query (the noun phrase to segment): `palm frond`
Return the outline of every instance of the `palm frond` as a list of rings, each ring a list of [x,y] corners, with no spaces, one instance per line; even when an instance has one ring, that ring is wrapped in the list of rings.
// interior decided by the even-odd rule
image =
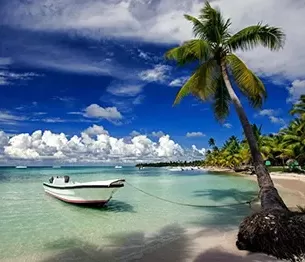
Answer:
[[[205,61],[209,59],[211,55],[211,48],[208,42],[200,39],[194,39],[184,43],[182,46],[176,47],[166,52],[165,57],[170,60],[175,60],[180,65],[184,65],[188,63],[191,63],[198,60],[201,62]]]
[[[231,99],[226,87],[224,81],[222,77],[218,77],[217,81],[214,81],[215,87],[214,87],[216,91],[214,96],[214,100],[213,107],[215,116],[218,121],[222,121],[228,116],[229,112]]]
[[[201,21],[198,19],[190,15],[186,14],[185,13],[184,17],[191,22],[192,22],[193,26],[193,32],[194,36],[204,40],[206,40],[205,29],[205,28]]]
[[[212,7],[209,3],[210,2],[206,2],[204,6],[200,11],[199,20],[202,21],[203,29],[202,27],[202,32],[204,32],[205,38],[212,42],[219,44],[230,37],[229,31],[228,30],[231,24],[231,23],[230,19],[225,20],[221,13],[218,9]]]
[[[281,29],[277,27],[273,27],[259,23],[260,24],[247,27],[238,32],[231,37],[227,42],[227,44],[232,51],[236,51],[238,49],[244,50],[243,51],[252,49],[257,46],[261,45],[268,48],[272,50],[277,50],[281,49],[284,45],[285,39],[285,34]]]
[[[305,95],[301,95],[299,100],[300,101],[295,104],[294,104],[292,109],[290,110],[290,114],[294,115],[298,114],[301,115],[305,115]]]
[[[202,100],[206,100],[207,99],[214,94],[215,90],[213,88],[216,86],[212,83],[214,82],[216,78],[215,73],[215,68],[217,65],[216,61],[212,59],[210,59],[205,63],[199,66],[192,76],[189,79],[183,86],[179,91],[174,102],[174,104],[178,104],[181,100],[182,98],[191,93],[192,94],[202,99]]]
[[[239,59],[235,54],[231,54],[226,57],[227,64],[229,67],[236,83],[240,89],[247,97],[253,107],[261,107],[263,102],[266,97],[266,91],[264,85],[260,79],[245,65],[243,61]]]

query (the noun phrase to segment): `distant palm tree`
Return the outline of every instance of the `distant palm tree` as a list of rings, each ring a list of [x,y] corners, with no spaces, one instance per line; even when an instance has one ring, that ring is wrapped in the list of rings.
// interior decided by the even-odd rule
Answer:
[[[208,141],[209,146],[211,147],[215,146],[215,142],[214,138],[210,138]]]
[[[293,153],[299,161],[301,164],[305,163],[305,129],[304,122],[300,119],[294,119],[296,120],[292,121],[289,127],[282,130],[281,133],[283,136],[283,146],[289,150],[293,152]]]
[[[273,182],[266,168],[250,123],[246,115],[241,103],[234,90],[230,80],[232,80],[240,90],[247,98],[252,106],[256,108],[260,108],[266,96],[266,91],[262,82],[245,64],[234,52],[238,50],[247,51],[259,45],[266,47],[272,50],[278,50],[283,47],[285,36],[281,29],[267,25],[259,24],[247,27],[232,35],[229,30],[231,23],[230,19],[225,20],[220,11],[213,8],[207,1],[201,10],[198,18],[189,15],[185,15],[186,19],[192,22],[193,26],[193,32],[196,38],[170,50],[166,53],[166,57],[175,61],[180,65],[184,65],[190,63],[197,63],[197,68],[188,80],[181,88],[176,97],[174,104],[178,104],[185,95],[192,94],[204,101],[212,100],[216,118],[222,121],[228,116],[231,101],[233,103],[241,123],[250,148],[252,159],[258,179],[258,183],[263,193],[272,187],[273,197],[279,201],[269,201],[270,198],[261,196],[262,207],[275,207],[287,209],[274,186]]]
[[[302,120],[302,125],[301,123],[300,127],[302,130],[305,126],[305,95],[301,95],[299,100],[298,103],[294,104],[292,110],[291,109],[290,114],[295,115],[299,115],[301,120]]]
[[[301,96],[298,103],[294,104],[292,110],[289,112],[293,115],[297,114],[301,116],[304,115],[305,115],[305,95],[301,95]]]

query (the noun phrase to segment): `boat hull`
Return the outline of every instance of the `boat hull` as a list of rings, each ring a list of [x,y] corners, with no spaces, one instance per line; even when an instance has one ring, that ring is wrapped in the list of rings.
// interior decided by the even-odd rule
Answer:
[[[106,204],[112,197],[115,192],[120,188],[118,187],[87,187],[81,188],[83,187],[67,188],[58,188],[50,186],[46,184],[42,184],[46,193],[62,201],[73,204],[84,205],[97,205],[101,206]]]

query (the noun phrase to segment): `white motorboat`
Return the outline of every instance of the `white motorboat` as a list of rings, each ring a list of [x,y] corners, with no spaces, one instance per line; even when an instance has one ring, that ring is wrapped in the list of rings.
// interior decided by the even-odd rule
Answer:
[[[172,167],[174,168],[170,168],[167,170],[172,171],[183,171],[183,168],[179,167]]]
[[[17,166],[14,168],[19,169],[26,169],[28,167],[26,166]]]
[[[56,198],[65,202],[76,204],[86,204],[97,205],[101,206],[107,203],[111,199],[113,195],[119,188],[124,187],[125,179],[120,179],[101,181],[83,182],[85,183],[74,182],[70,181],[70,177],[68,176],[60,177],[51,177],[48,182],[43,183],[43,185],[45,192]]]
[[[116,169],[122,169],[122,166],[116,165],[118,166],[113,167]]]

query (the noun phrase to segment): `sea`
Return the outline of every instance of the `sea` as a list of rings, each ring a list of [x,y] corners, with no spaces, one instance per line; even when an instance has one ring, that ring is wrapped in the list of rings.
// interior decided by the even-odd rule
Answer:
[[[131,166],[126,166],[121,169],[116,169],[112,166],[104,167],[63,167],[59,168],[37,167],[22,169],[0,167],[0,261],[84,261],[83,255],[90,256],[100,255],[99,261],[128,261],[128,256],[134,255],[140,248],[144,249],[150,242],[154,245],[161,245],[181,234],[181,230],[187,228],[236,228],[243,217],[250,213],[248,205],[234,205],[252,199],[257,193],[257,183],[236,175],[213,173],[202,171],[171,171],[166,168],[145,168],[140,170]],[[123,178],[128,182],[124,187],[119,189],[107,206],[95,208],[77,206],[65,203],[45,194],[42,185],[50,176],[69,175],[71,180],[82,182]]]

